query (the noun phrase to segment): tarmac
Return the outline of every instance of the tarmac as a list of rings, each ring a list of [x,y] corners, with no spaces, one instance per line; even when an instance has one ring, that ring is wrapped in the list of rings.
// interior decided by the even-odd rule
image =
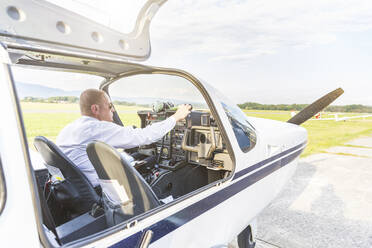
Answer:
[[[283,248],[338,247],[349,247],[372,248],[372,135],[351,141],[341,146],[333,147],[322,153],[309,156],[300,160],[295,174],[278,197],[260,214],[257,220],[258,228],[256,239],[256,248]]]

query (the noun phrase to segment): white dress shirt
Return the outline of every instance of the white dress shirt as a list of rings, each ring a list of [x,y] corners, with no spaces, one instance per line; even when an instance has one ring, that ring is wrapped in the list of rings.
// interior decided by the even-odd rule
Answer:
[[[82,116],[62,129],[57,138],[56,143],[60,148],[80,169],[87,177],[93,185],[94,187],[99,185],[98,176],[86,153],[86,148],[88,144],[94,141],[101,141],[116,148],[120,148],[127,149],[142,145],[150,144],[162,138],[166,134],[175,126],[176,122],[175,117],[170,117],[163,121],[155,123],[144,128],[134,128],[131,126],[126,126],[124,127],[111,122],[101,121],[95,118],[87,116]]]

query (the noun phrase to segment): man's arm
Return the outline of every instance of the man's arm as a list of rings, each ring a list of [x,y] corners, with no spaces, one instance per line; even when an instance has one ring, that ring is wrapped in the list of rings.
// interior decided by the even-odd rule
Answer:
[[[183,119],[190,113],[191,107],[190,105],[184,104],[179,107],[175,114],[163,121],[155,123],[144,128],[134,128],[129,126],[127,127],[123,127],[110,122],[101,121],[100,128],[102,132],[100,136],[100,140],[114,147],[118,148],[122,148],[126,149],[142,145],[150,144],[160,139],[170,131],[175,126],[176,122]]]

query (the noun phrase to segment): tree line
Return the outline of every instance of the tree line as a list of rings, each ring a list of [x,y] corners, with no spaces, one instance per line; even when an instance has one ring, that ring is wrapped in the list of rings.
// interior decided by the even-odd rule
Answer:
[[[37,97],[27,96],[28,97],[24,97],[21,101],[26,102],[33,102],[52,103],[75,103],[79,102],[79,98],[74,96],[58,96],[46,98]]]
[[[20,101],[27,102],[31,102],[50,103],[78,103],[79,101],[79,97],[71,96],[57,96],[45,98],[28,96],[26,97],[25,97]],[[143,104],[137,104],[132,102],[120,101],[116,101],[118,100],[112,102],[114,103],[112,104],[116,105],[135,106],[148,107],[151,105]]]
[[[336,106],[338,105],[332,106],[328,106],[326,109],[326,111],[333,112],[345,112],[362,113],[372,113],[372,106],[366,106],[358,104],[352,104],[354,105]]]
[[[252,110],[271,110],[292,111],[300,111],[305,108],[309,104],[262,104],[251,102],[247,102],[242,104],[238,104],[238,105],[241,109]],[[343,112],[364,113],[372,113],[372,106],[368,106],[357,104],[353,104],[351,105],[335,105],[329,106],[323,111],[330,112]]]

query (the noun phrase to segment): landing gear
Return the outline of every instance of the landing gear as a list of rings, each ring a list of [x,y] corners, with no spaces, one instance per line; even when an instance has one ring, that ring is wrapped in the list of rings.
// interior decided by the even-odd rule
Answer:
[[[253,238],[251,226],[247,226],[238,236],[237,240],[238,242],[238,247],[241,248],[254,248],[256,243],[256,242],[253,241]]]

